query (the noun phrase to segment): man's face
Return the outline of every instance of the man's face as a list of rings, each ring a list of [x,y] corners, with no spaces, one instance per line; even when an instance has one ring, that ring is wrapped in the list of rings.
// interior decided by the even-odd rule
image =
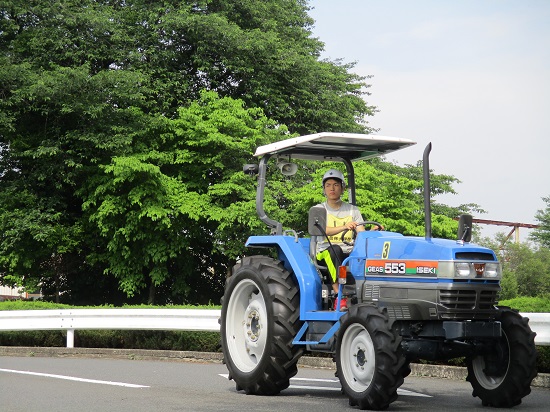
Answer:
[[[326,180],[324,186],[325,194],[327,198],[332,200],[336,200],[340,199],[343,190],[342,185],[342,183],[337,179],[331,179],[331,178]]]

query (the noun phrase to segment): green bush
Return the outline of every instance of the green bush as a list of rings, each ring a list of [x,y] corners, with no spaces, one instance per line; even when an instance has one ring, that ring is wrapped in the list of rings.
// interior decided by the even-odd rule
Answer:
[[[44,331],[12,331],[0,332],[0,346],[23,346],[46,347],[62,347],[66,346],[66,332],[59,330],[48,330]]]
[[[518,297],[512,299],[500,301],[499,304],[502,306],[508,306],[515,309],[519,310],[520,312],[531,313],[550,313],[550,297]]]
[[[7,300],[0,302],[0,310],[34,310],[57,309],[67,309],[74,308],[74,306],[49,302],[28,300]]]
[[[218,332],[180,331],[104,330],[75,330],[75,347],[133,349],[169,350],[188,351],[216,352],[220,351],[220,337]],[[66,332],[62,331],[9,331],[0,333],[0,346],[60,347],[66,347]]]
[[[134,349],[146,349],[167,350],[190,351],[217,352],[219,349],[220,337],[218,332],[176,331],[163,331],[101,330],[79,330],[75,332],[75,346],[80,347],[107,348]]]
[[[75,330],[75,347],[131,349],[152,349],[171,350],[216,352],[220,350],[220,337],[218,332],[178,331],[121,330]],[[66,331],[53,331],[16,331],[0,332],[0,346],[66,347]],[[0,301],[0,310],[37,310],[78,308],[79,309],[104,309],[112,306],[94,307],[80,307],[37,301],[19,301]],[[128,305],[123,308],[152,309],[214,309],[220,307],[210,306],[166,306],[162,307],[142,305]]]

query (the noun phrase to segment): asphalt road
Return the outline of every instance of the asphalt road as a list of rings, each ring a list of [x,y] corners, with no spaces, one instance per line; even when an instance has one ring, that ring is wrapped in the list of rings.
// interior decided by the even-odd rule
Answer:
[[[124,359],[20,357],[0,356],[0,411],[44,411],[49,412],[126,411],[136,412],[165,411],[219,411],[223,412],[246,411],[263,412],[295,410],[302,412],[331,412],[343,410],[357,410],[348,406],[347,397],[341,394],[339,382],[334,376],[334,370],[300,367],[298,375],[290,381],[292,386],[276,397],[248,396],[235,390],[234,382],[227,380],[227,368],[219,363],[129,360]],[[398,400],[390,406],[389,411],[423,411],[489,410],[481,406],[480,400],[471,396],[471,386],[466,382],[457,380],[413,377],[409,376],[400,390]],[[548,411],[550,403],[550,390],[546,388],[533,388],[532,393],[513,411]]]

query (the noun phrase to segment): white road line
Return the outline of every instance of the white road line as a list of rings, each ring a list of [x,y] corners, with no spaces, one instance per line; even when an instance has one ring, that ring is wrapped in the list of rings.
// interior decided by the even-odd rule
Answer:
[[[291,388],[299,389],[318,390],[339,391],[341,390],[340,386],[336,387],[322,386],[296,385],[292,384],[288,387]],[[327,379],[305,378],[291,378],[290,381],[305,381],[325,383],[339,383],[339,379]],[[433,396],[415,392],[400,388],[398,388],[397,391],[398,395],[406,396],[425,397],[429,398]],[[227,379],[228,379],[229,374],[220,374],[218,375]]]
[[[398,395],[408,396],[423,397],[431,398],[432,396],[407,390],[400,388],[398,388],[397,391]]]
[[[307,378],[298,378],[294,377],[296,378],[291,378],[291,381],[303,381],[322,382],[326,382],[339,383],[339,379],[325,379]]]
[[[149,388],[150,386],[141,385],[119,382],[107,381],[81,378],[69,376],[52,374],[35,372],[14,370],[8,369],[1,369],[0,367],[0,372],[4,372],[11,373],[29,375],[38,376],[59,379],[75,381],[89,383],[102,384],[106,385],[119,386],[133,388]]]
[[[289,388],[296,389],[300,389],[317,390],[336,391],[340,392],[342,388],[330,387],[315,386],[301,385],[290,385]]]

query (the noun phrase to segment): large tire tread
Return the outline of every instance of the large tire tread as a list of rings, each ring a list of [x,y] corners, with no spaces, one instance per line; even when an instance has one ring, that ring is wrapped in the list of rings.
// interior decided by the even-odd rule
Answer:
[[[233,268],[232,275],[226,281],[226,292],[222,301],[222,347],[224,355],[224,361],[228,367],[230,379],[235,380],[237,389],[242,390],[247,394],[264,395],[276,395],[289,386],[289,381],[297,372],[297,363],[304,350],[301,346],[295,346],[291,343],[302,325],[299,319],[299,290],[290,272],[284,268],[281,262],[264,256],[245,257]],[[248,276],[253,278],[264,285],[267,291],[264,295],[265,302],[272,312],[272,318],[269,322],[270,333],[272,337],[266,346],[264,355],[254,371],[245,373],[239,370],[231,360],[224,341],[225,328],[224,315],[224,304],[230,297],[230,292],[242,276]]]
[[[506,345],[510,358],[506,374],[501,377],[501,382],[492,388],[485,387],[476,374],[474,366],[475,358],[467,359],[468,374],[466,379],[470,382],[473,388],[472,396],[481,398],[483,406],[504,407],[512,407],[521,403],[523,397],[527,396],[531,391],[531,382],[536,376],[536,350],[534,339],[536,334],[532,332],[528,324],[528,318],[522,317],[517,311],[507,308],[501,308],[501,314],[500,318],[506,338],[502,338],[501,344]],[[485,378],[481,376],[481,381]]]
[[[403,384],[405,375],[410,369],[401,348],[401,338],[391,330],[387,313],[384,309],[369,305],[352,305],[349,309],[348,314],[341,318],[342,325],[338,333],[337,356],[338,373],[344,392],[348,395],[350,406],[357,406],[362,409],[386,410],[397,398],[397,389]],[[354,323],[359,323],[366,327],[371,336],[375,349],[375,370],[371,383],[365,391],[359,393],[350,388],[342,371],[341,348],[343,335],[347,327]]]

